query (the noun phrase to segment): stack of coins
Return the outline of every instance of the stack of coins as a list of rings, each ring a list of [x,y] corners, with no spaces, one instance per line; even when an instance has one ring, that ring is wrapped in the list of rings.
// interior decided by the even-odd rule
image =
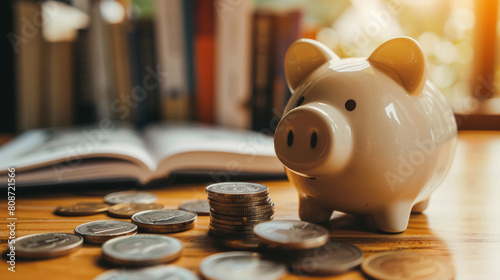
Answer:
[[[269,195],[269,190],[267,186],[255,183],[233,182],[219,183],[209,185],[206,189],[209,201],[210,209],[210,224],[209,229],[212,234],[219,236],[253,236],[252,230],[254,225],[264,221],[272,220],[274,215],[274,204]]]

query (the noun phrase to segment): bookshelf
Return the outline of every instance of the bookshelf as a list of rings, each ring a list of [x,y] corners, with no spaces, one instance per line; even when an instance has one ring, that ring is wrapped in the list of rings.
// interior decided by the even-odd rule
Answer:
[[[160,120],[187,120],[239,128],[271,131],[272,107],[279,116],[290,94],[285,83],[282,67],[286,47],[299,37],[302,12],[294,7],[277,11],[266,9],[267,30],[281,29],[285,36],[268,37],[264,43],[267,49],[264,53],[253,44],[261,35],[253,32],[253,24],[260,16],[260,9],[251,1],[199,0],[143,0],[121,1],[109,0],[43,1],[17,0],[10,3],[13,35],[18,41],[19,52],[13,56],[15,69],[14,85],[16,118],[14,126],[3,128],[7,133],[35,128],[91,123],[105,118],[133,123],[138,128]],[[261,61],[266,63],[268,77],[257,99],[254,94]],[[266,110],[262,114],[253,110]],[[285,30],[282,24],[290,24]]]
[[[495,28],[490,28],[497,20],[496,10],[486,13],[485,5],[470,0],[429,3],[383,0],[362,4],[358,1],[253,0],[249,1],[219,0],[74,0],[62,1],[2,0],[2,29],[7,35],[1,46],[3,51],[1,72],[4,78],[0,133],[14,133],[33,128],[92,123],[105,119],[131,122],[138,128],[162,120],[187,120],[272,133],[290,96],[283,71],[283,58],[287,47],[298,38],[310,38],[320,40],[341,56],[365,56],[389,37],[407,35],[415,38],[423,45],[430,62],[430,77],[449,99],[467,129],[479,127],[475,123],[486,123],[475,116],[484,114],[479,107],[465,108],[471,99],[478,100],[473,90],[479,80],[473,77],[489,75],[496,68],[494,43],[482,44],[485,34],[494,34]],[[487,79],[488,99],[497,99],[494,76]],[[494,122],[498,120],[498,105],[493,114],[487,113]],[[480,97],[480,103],[498,104]],[[480,50],[481,46],[487,46],[488,55]],[[482,67],[480,62],[488,62],[488,67]],[[470,21],[475,16],[481,20]],[[485,30],[475,35],[475,30]],[[422,22],[423,13],[427,20]]]

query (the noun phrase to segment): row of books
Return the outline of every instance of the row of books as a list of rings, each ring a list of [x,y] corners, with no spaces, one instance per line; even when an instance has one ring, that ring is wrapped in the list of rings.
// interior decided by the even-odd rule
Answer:
[[[302,11],[293,9],[281,10],[265,9],[251,1],[214,0],[74,0],[70,2],[19,0],[12,2],[13,32],[9,33],[11,45],[14,50],[15,74],[16,129],[20,131],[32,128],[89,123],[105,119],[129,121],[140,127],[157,120],[191,120],[231,127],[272,132],[290,95],[284,76],[283,61],[287,47],[300,36]]]

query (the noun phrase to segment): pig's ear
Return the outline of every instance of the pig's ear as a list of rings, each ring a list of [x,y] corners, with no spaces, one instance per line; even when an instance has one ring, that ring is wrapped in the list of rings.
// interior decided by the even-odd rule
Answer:
[[[299,39],[292,44],[287,50],[284,61],[284,65],[285,73],[288,85],[291,91],[294,92],[297,87],[301,84],[304,79],[321,65],[333,59],[338,61],[339,57],[324,45],[316,41],[308,39]]]
[[[368,61],[390,76],[393,79],[405,88],[409,95],[415,96],[420,94],[423,90],[427,79],[427,60],[423,51],[418,42],[411,38],[407,37],[398,37],[385,42],[381,45],[372,53],[368,59]]]

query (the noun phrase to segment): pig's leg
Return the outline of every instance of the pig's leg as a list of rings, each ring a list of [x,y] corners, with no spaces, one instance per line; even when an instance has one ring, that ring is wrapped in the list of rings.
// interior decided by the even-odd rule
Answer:
[[[428,198],[424,200],[419,202],[414,205],[411,211],[411,213],[414,213],[419,214],[423,212],[428,206],[430,198]]]
[[[333,211],[327,207],[321,205],[320,202],[313,198],[307,197],[299,196],[299,216],[301,220],[316,223],[321,223],[329,221]]]
[[[403,232],[407,227],[409,219],[411,207],[411,203],[400,202],[389,205],[379,211],[372,214],[371,216],[378,230],[386,232],[396,233]]]

